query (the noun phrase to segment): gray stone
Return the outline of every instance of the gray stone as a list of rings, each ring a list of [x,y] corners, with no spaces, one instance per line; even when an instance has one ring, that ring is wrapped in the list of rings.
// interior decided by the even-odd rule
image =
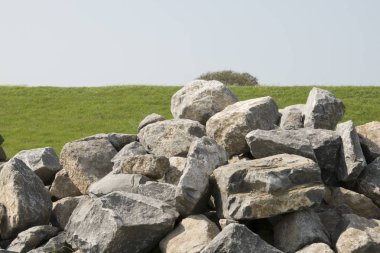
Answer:
[[[288,106],[283,109],[278,111],[282,114],[281,115],[280,128],[287,130],[293,130],[301,128],[303,128],[303,111],[305,106],[304,104],[300,104],[298,105],[294,105]]]
[[[334,252],[327,244],[323,243],[314,243],[312,244],[307,246],[296,252],[294,253],[334,253]]]
[[[164,176],[163,181],[166,183],[177,185],[182,175],[185,168],[186,163],[187,159],[182,157],[170,157],[169,160],[170,166],[168,170],[166,172]]]
[[[166,236],[160,243],[160,248],[163,253],[198,253],[209,244],[212,240],[219,232],[219,228],[210,220],[203,215],[192,215],[182,220],[179,225]]]
[[[233,93],[227,86],[220,82],[215,80],[211,81],[201,80],[196,80],[186,85],[174,94],[171,99],[171,110],[173,117],[177,119],[181,118],[194,120],[199,122],[205,124],[210,117],[223,110],[227,106],[233,104],[238,101],[237,97]]]
[[[371,163],[365,167],[365,168],[358,178],[357,182],[358,190],[358,191],[374,201],[379,207],[380,205],[380,157],[378,157]]]
[[[145,155],[139,155],[129,156],[122,160],[120,164],[120,172],[127,174],[140,174],[148,177],[154,179],[158,179],[163,177],[170,166],[169,159],[164,156],[157,156],[155,155],[147,154]]]
[[[146,126],[150,124],[155,123],[157,122],[166,120],[164,116],[154,113],[152,113],[145,117],[140,123],[138,127],[138,131],[139,131]]]
[[[3,165],[0,171],[0,183],[1,187],[0,202],[5,208],[6,213],[1,222],[0,232],[2,239],[10,239],[15,237],[20,232],[33,226],[44,225],[49,223],[52,204],[49,193],[45,188],[41,179],[20,160],[15,158]]]
[[[304,121],[304,126],[308,128],[327,129],[334,130],[337,124],[343,117],[345,112],[345,108],[342,102],[338,99],[331,93],[329,91],[314,87],[310,92],[308,97],[304,111],[305,116]]]
[[[61,164],[60,166],[59,158],[54,149],[50,147],[40,148],[30,150],[26,150],[18,152],[14,157],[21,160],[41,178],[45,185],[50,185],[52,182],[56,173],[61,169]]]
[[[374,121],[363,125],[357,126],[356,130],[359,136],[360,140],[367,163],[369,163],[376,159],[376,158],[380,156],[380,121]]]
[[[135,141],[137,141],[137,135],[135,134],[112,133],[111,133],[103,133],[99,134],[96,134],[91,136],[85,137],[77,141],[85,141],[94,140],[105,139],[109,141],[114,147],[117,151],[119,151],[126,145]]]
[[[67,197],[59,200],[53,203],[52,213],[51,220],[52,225],[62,230],[64,229],[73,211],[76,207],[81,199],[86,197],[84,196],[80,196],[76,197]]]
[[[317,214],[310,210],[306,210],[304,211],[300,211],[284,215],[280,221],[275,225],[274,230],[274,245],[279,249],[285,252],[294,252],[309,244],[319,242],[330,244],[329,237],[327,232],[324,228]]]
[[[170,184],[151,181],[138,185],[137,189],[137,193],[141,195],[159,200],[160,200],[174,207],[176,206],[176,188],[174,185]]]
[[[312,206],[321,202],[324,195],[324,187],[321,180],[320,170],[317,164],[311,160],[300,156],[286,154],[283,154],[254,160],[238,162],[219,167],[213,173],[214,195],[216,202],[217,211],[220,218],[231,218],[237,220],[241,220],[266,218]]]
[[[126,145],[113,157],[111,161],[113,164],[113,170],[120,170],[120,166],[123,161],[124,160],[128,157],[135,155],[144,155],[148,153],[146,151],[142,144],[136,141]]]
[[[7,249],[11,251],[13,251],[23,253],[29,252],[30,250],[34,249],[58,234],[58,228],[48,225],[44,225],[40,226],[36,226],[28,229],[18,234],[17,236],[12,242]]]
[[[81,195],[81,193],[78,188],[74,185],[65,169],[63,169],[56,173],[55,178],[50,188],[50,194],[57,199],[59,199],[67,197],[72,197]]]
[[[76,141],[65,144],[61,152],[60,159],[62,166],[67,172],[71,180],[76,186],[82,194],[86,194],[90,184],[97,181],[109,173],[112,169],[113,163],[112,165],[111,159],[116,155],[117,151],[107,139],[91,139],[89,140]]]
[[[219,233],[201,253],[256,253],[260,252],[271,253],[281,253],[281,251],[270,245],[263,240],[256,234],[249,230],[246,226],[239,224],[229,224]]]
[[[197,210],[199,204],[202,205],[203,198],[208,191],[209,181],[209,177],[215,168],[228,162],[228,156],[223,147],[219,145],[212,139],[208,137],[202,137],[202,138],[195,140],[192,144],[189,151],[185,168],[178,184],[176,192],[177,206],[180,213],[184,216],[188,215]]]
[[[37,249],[29,251],[29,253],[72,253],[73,251],[70,246],[66,243],[66,234],[65,232],[61,232],[61,233],[54,237],[50,239],[47,243],[42,246],[37,248]]]
[[[161,201],[136,194],[121,192],[114,192],[99,198],[94,198],[82,199],[73,213],[66,227],[67,237],[67,242],[75,248],[86,252],[92,250],[95,252],[149,252],[167,233],[173,229],[178,214],[172,206],[168,205]]]
[[[245,140],[245,136],[251,131],[257,129],[262,129],[267,130],[274,129],[280,116],[277,105],[271,97],[264,97],[240,102],[227,106],[224,110],[214,115],[207,121],[206,126],[207,135],[216,140],[218,144],[223,146],[230,156],[237,154],[247,153],[250,150]]]
[[[186,157],[191,144],[194,140],[205,135],[205,127],[196,121],[185,119],[175,119],[173,120],[166,120],[147,125],[139,132],[138,136],[141,143],[148,152],[156,155],[169,157],[176,156]]]

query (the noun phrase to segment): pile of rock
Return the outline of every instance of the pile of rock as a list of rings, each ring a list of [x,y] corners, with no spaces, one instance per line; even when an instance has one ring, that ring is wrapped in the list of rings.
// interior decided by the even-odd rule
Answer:
[[[51,147],[22,151],[1,166],[0,224],[1,246],[12,252],[161,252],[165,253],[200,252],[204,253],[219,252],[340,252],[380,252],[380,174],[380,122],[373,122],[357,127],[350,121],[337,124],[343,117],[345,109],[341,101],[328,91],[316,88],[312,89],[305,105],[293,105],[280,110],[272,97],[257,98],[239,102],[235,95],[219,81],[197,81],[187,85],[172,96],[171,108],[174,119],[168,120],[157,114],[148,115],[139,125],[137,134],[98,134],[68,143],[63,148],[59,158]]]

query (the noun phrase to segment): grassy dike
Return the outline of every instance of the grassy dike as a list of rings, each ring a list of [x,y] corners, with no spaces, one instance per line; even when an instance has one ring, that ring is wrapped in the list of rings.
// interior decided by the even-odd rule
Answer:
[[[138,124],[146,115],[154,112],[171,119],[170,106],[170,98],[181,87],[149,86],[120,86],[76,88],[41,87],[22,87],[0,86],[0,133],[5,139],[3,146],[9,158],[20,150],[48,146],[52,146],[58,153],[66,142],[96,133],[109,132],[136,133]],[[346,112],[344,120],[352,119],[356,125],[375,120],[380,120],[380,87],[321,87],[332,92],[343,101],[346,107]],[[272,96],[281,108],[288,105],[306,102],[307,96],[312,87],[280,87],[262,86],[260,87],[230,87],[240,100],[266,96]]]

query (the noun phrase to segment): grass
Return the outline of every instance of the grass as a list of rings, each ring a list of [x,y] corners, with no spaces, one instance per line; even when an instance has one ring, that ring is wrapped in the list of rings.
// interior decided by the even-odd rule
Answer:
[[[154,112],[171,119],[170,106],[170,97],[181,87],[139,86],[123,86],[80,88],[34,87],[22,87],[0,86],[0,99],[1,103],[0,116],[0,133],[5,139],[3,146],[9,158],[21,150],[47,146],[52,146],[58,153],[66,142],[97,133],[108,132],[136,133],[139,122],[147,115]],[[352,119],[356,125],[380,119],[380,87],[322,87],[332,92],[343,101],[346,107],[346,112],[344,120]],[[272,96],[281,108],[288,105],[300,103],[305,103],[311,87],[231,87],[240,100],[266,96]]]

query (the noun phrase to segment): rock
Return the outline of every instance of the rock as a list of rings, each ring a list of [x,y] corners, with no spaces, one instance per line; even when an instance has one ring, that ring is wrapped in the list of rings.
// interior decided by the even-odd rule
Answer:
[[[357,126],[356,130],[360,138],[360,140],[367,163],[371,163],[375,158],[380,156],[380,121],[374,121],[363,125]]]
[[[79,196],[77,197],[67,197],[59,200],[53,203],[52,215],[51,220],[52,225],[62,230],[64,229],[72,213],[82,198],[85,198],[85,196]]]
[[[342,141],[342,145],[340,159],[341,159],[339,168],[338,179],[344,182],[351,182],[357,179],[360,174],[366,165],[366,161],[360,145],[360,141],[354,125],[351,120],[346,122],[338,124],[336,128],[336,132],[341,136]]]
[[[239,224],[229,224],[217,235],[201,253],[242,253],[240,252],[249,253],[263,252],[268,253],[280,253],[283,252],[279,250],[270,245],[263,240],[256,234],[249,230],[246,226]]]
[[[123,161],[128,157],[136,155],[144,155],[148,153],[146,151],[142,144],[136,141],[126,145],[112,158],[111,162],[114,164],[112,169],[115,170],[119,170],[121,169],[120,166]]]
[[[31,250],[37,247],[51,238],[58,234],[58,229],[52,226],[48,225],[41,225],[43,226],[38,226],[30,228],[18,234],[17,236],[12,242],[9,246],[7,250],[23,253],[29,252]]]
[[[380,221],[373,219],[367,219],[353,214],[344,215],[344,221],[341,225],[340,229],[342,231],[336,243],[336,248],[338,253],[359,253],[376,252],[380,252]]]
[[[41,178],[45,185],[50,185],[52,182],[56,173],[61,169],[61,164],[60,166],[59,158],[54,149],[50,147],[40,148],[30,150],[26,150],[18,152],[14,157],[21,160]]]
[[[110,133],[106,134],[102,133],[103,134],[97,134],[80,139],[79,141],[85,141],[94,140],[105,139],[109,141],[114,147],[117,151],[119,151],[126,145],[135,141],[137,141],[137,135],[135,134],[112,133]]]
[[[329,91],[313,87],[310,92],[305,106],[304,112],[305,116],[304,121],[304,125],[306,128],[310,128],[325,129],[334,130],[338,122],[343,118],[345,110],[343,103],[338,99],[331,93]]]
[[[0,162],[6,162],[7,160],[6,154],[3,148],[0,146]]]
[[[316,214],[310,210],[306,210],[304,211],[300,211],[284,215],[284,217],[275,225],[274,230],[274,245],[279,249],[285,252],[294,252],[309,244],[319,242],[329,244],[329,237],[327,232],[324,228],[317,214]]]
[[[249,151],[248,145],[245,140],[245,136],[251,131],[257,129],[262,129],[267,130],[274,129],[277,122],[280,116],[277,105],[271,97],[264,97],[240,102],[227,106],[224,110],[211,117],[207,122],[206,127],[207,135],[216,140],[218,144],[223,146],[230,156],[245,153]]]
[[[173,120],[166,120],[147,125],[139,132],[138,137],[141,143],[149,153],[156,155],[169,157],[176,156],[186,157],[191,143],[196,139],[205,135],[205,127],[198,122],[186,119],[175,119]]]
[[[160,200],[174,207],[176,206],[176,188],[174,185],[165,183],[161,183],[152,181],[150,181],[143,184],[138,185],[137,189],[137,193],[144,196],[156,199],[156,200]]]
[[[380,208],[375,205],[372,200],[361,194],[357,193],[353,191],[338,187],[333,187],[329,188],[326,188],[326,194],[324,199],[329,206],[336,207],[343,205],[346,205],[350,207],[353,213],[366,218],[376,218],[380,217]]]
[[[234,223],[232,224],[238,223],[238,222],[232,219],[219,219],[218,224],[219,222],[220,227],[223,229],[230,224],[231,224]]]
[[[88,140],[76,141],[65,144],[61,152],[60,159],[62,166],[67,172],[71,180],[76,186],[82,194],[86,194],[88,188],[90,184],[99,180],[111,171],[113,166],[111,159],[116,155],[117,151],[107,139],[92,139]]]
[[[202,201],[208,191],[209,181],[209,177],[215,168],[226,163],[227,162],[228,156],[223,147],[219,145],[212,139],[208,137],[202,137],[202,138],[195,140],[191,145],[187,159],[186,165],[177,187],[176,193],[177,207],[182,216],[186,216],[197,210],[199,206],[197,205],[202,205]]]
[[[334,253],[334,252],[327,244],[323,243],[314,243],[312,244],[307,246],[296,252],[294,253]]]
[[[359,192],[363,194],[369,198],[373,201],[379,206],[380,206],[380,157],[378,157],[371,163],[365,167],[365,168],[358,178],[357,182],[358,190]]]
[[[166,183],[177,185],[183,173],[186,163],[187,159],[182,157],[170,157],[169,160],[170,166],[168,170],[166,172],[164,176],[163,181]]]
[[[33,226],[44,225],[49,223],[50,216],[52,205],[48,191],[45,188],[41,179],[20,160],[15,157],[1,167],[0,174],[0,183],[1,187],[0,202],[5,208],[6,214],[1,221],[0,232],[2,239],[10,239],[15,237],[20,232]]]
[[[219,167],[213,173],[213,187],[214,191],[213,195],[216,201],[217,212],[220,218],[231,218],[237,220],[257,219],[266,218],[312,206],[321,202],[324,195],[324,187],[321,181],[320,170],[317,164],[311,160],[300,156],[285,154],[278,155],[254,160],[238,162]]]
[[[61,232],[61,233],[54,237],[50,239],[47,243],[40,247],[34,250],[28,252],[31,253],[72,253],[73,251],[70,247],[66,242],[66,234],[65,232]]]
[[[219,232],[219,228],[211,221],[203,215],[192,215],[182,220],[180,224],[165,237],[160,243],[160,248],[163,253],[198,253],[209,244],[212,240]]]
[[[67,235],[67,242],[75,248],[86,252],[91,249],[95,252],[149,252],[167,233],[173,229],[175,221],[178,215],[174,208],[161,201],[136,194],[121,192],[114,192],[99,198],[92,198],[82,199],[73,213],[66,227]]]
[[[50,194],[57,199],[59,199],[67,197],[73,197],[81,195],[81,193],[78,188],[74,185],[65,169],[63,169],[56,173],[55,178],[50,188]]]
[[[174,118],[178,119],[180,118],[198,121],[204,125],[210,117],[223,110],[227,106],[233,104],[238,101],[237,97],[233,93],[226,85],[218,81],[196,80],[186,85],[175,93],[172,97],[171,102],[171,111]]]
[[[145,117],[140,123],[138,127],[138,131],[139,131],[146,126],[150,124],[155,123],[157,122],[166,120],[165,117],[162,116],[158,114],[154,113],[152,113]]]
[[[303,111],[305,106],[304,104],[300,104],[298,105],[294,105],[288,106],[281,110],[279,110],[282,116],[281,115],[280,128],[281,128],[285,130],[293,130],[301,128],[303,128]]]
[[[120,172],[127,174],[140,174],[148,177],[154,179],[158,179],[163,177],[170,166],[169,159],[164,156],[159,156],[148,154],[144,155],[136,155],[127,157],[121,162],[120,167]]]

